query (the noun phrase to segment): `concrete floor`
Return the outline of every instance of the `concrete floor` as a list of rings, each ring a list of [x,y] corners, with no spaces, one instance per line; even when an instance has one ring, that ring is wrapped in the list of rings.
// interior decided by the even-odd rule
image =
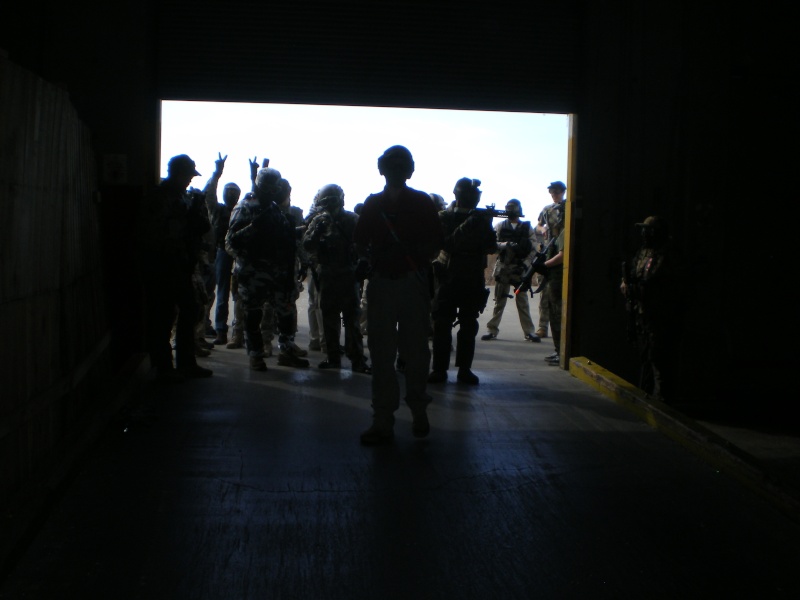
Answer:
[[[507,309],[499,339],[479,344],[474,368],[482,383],[474,388],[451,382],[430,387],[432,435],[423,441],[412,438],[410,414],[405,406],[397,413],[396,442],[389,447],[363,448],[357,438],[370,421],[370,377],[348,371],[320,371],[314,367],[323,355],[311,352],[311,369],[282,368],[270,357],[266,374],[249,371],[244,350],[216,349],[200,363],[213,369],[214,377],[165,388],[149,386],[110,427],[58,498],[34,539],[0,588],[0,598],[253,599],[717,598],[800,598],[800,524],[735,476],[711,465],[677,441],[569,372],[544,364],[553,343],[524,342],[513,303]],[[307,343],[307,329],[301,302],[300,345]]]

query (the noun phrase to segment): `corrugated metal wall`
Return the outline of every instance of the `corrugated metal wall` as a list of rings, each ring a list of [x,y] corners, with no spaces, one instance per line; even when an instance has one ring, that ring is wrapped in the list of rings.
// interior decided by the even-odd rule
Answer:
[[[90,132],[78,119],[67,93],[0,57],[0,204],[3,216],[0,226],[0,370],[0,477],[3,483],[0,501],[5,500],[58,451],[61,443],[74,441],[74,425],[90,415],[97,400],[98,371],[102,371],[109,340],[97,215],[95,165]]]
[[[442,1],[390,3],[363,0],[275,2],[225,2],[173,0],[158,4],[157,80],[161,99],[169,99],[444,108],[564,113],[575,112],[579,85],[580,29],[578,2],[508,2]]]

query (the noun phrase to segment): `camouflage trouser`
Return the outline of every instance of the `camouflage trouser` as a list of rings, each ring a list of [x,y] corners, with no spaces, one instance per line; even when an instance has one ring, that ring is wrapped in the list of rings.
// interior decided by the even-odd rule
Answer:
[[[672,324],[650,318],[645,314],[637,314],[635,319],[637,344],[640,356],[640,371],[639,388],[655,399],[668,403],[672,398],[675,365],[674,358],[677,354],[676,349],[676,338]]]
[[[274,311],[274,320],[279,332],[279,346],[282,351],[294,335],[296,327],[296,308],[297,290],[291,273],[278,269],[268,270],[257,270],[249,266],[244,266],[237,271],[238,289],[237,303],[241,305],[244,318],[245,346],[250,356],[261,355],[264,351],[264,337],[261,330],[265,303]]]
[[[213,302],[212,297],[208,294],[205,280],[203,270],[204,265],[199,262],[192,276],[192,282],[198,309],[197,313],[195,317],[196,321],[194,330],[195,332],[195,338],[199,340],[204,338],[205,334],[206,324],[205,317]]]
[[[340,350],[339,346],[340,332],[344,329],[344,340],[345,354],[353,364],[361,364],[364,360],[364,352],[363,339],[359,324],[360,316],[360,304],[358,284],[352,271],[346,270],[334,270],[328,273],[324,269],[319,277],[319,305],[322,316],[324,338],[326,342],[326,351],[328,359],[335,362],[340,360]]]
[[[539,323],[538,327],[547,331],[550,319],[550,305],[544,290],[540,291],[539,306]],[[543,279],[543,275],[537,273],[534,280],[535,290],[540,285]]]
[[[562,278],[553,278],[548,280],[542,293],[547,297],[546,301],[549,307],[549,312],[551,332],[555,351],[560,354],[561,338],[562,298]]]
[[[360,298],[360,303],[361,315],[359,320],[360,328],[362,335],[365,335],[367,331],[367,307],[368,305],[366,291],[368,281],[367,283],[366,279],[361,285]]]

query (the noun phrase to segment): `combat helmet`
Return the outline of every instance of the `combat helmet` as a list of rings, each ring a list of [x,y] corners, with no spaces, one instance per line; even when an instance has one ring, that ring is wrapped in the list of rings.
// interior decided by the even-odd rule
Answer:
[[[515,207],[518,212],[517,216],[521,218],[524,217],[522,206],[520,200],[515,198],[511,198],[506,204],[505,208],[507,212],[511,213]]]
[[[268,167],[259,169],[257,173],[255,183],[256,191],[265,194],[274,194],[278,189],[279,183],[281,179],[281,174],[278,170]]]
[[[398,176],[404,179],[409,179],[413,173],[415,168],[413,157],[410,151],[404,146],[398,144],[387,149],[378,159],[378,169],[381,175]]]
[[[314,199],[314,205],[323,210],[333,211],[344,206],[344,199],[345,195],[343,189],[338,184],[327,184],[319,189]]]
[[[471,209],[476,207],[479,203],[482,192],[479,188],[481,184],[481,180],[464,177],[456,182],[453,192],[456,198],[457,203],[460,208],[464,208]]]

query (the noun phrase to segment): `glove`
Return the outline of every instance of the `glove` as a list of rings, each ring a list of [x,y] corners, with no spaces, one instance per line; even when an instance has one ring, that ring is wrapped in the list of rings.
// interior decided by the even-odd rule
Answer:
[[[315,227],[319,232],[321,234],[326,232],[330,226],[330,222],[329,218],[324,217],[319,219],[318,219]]]
[[[534,263],[533,269],[534,273],[537,273],[542,275],[546,275],[548,271],[548,267],[545,266],[543,261],[539,263]]]

